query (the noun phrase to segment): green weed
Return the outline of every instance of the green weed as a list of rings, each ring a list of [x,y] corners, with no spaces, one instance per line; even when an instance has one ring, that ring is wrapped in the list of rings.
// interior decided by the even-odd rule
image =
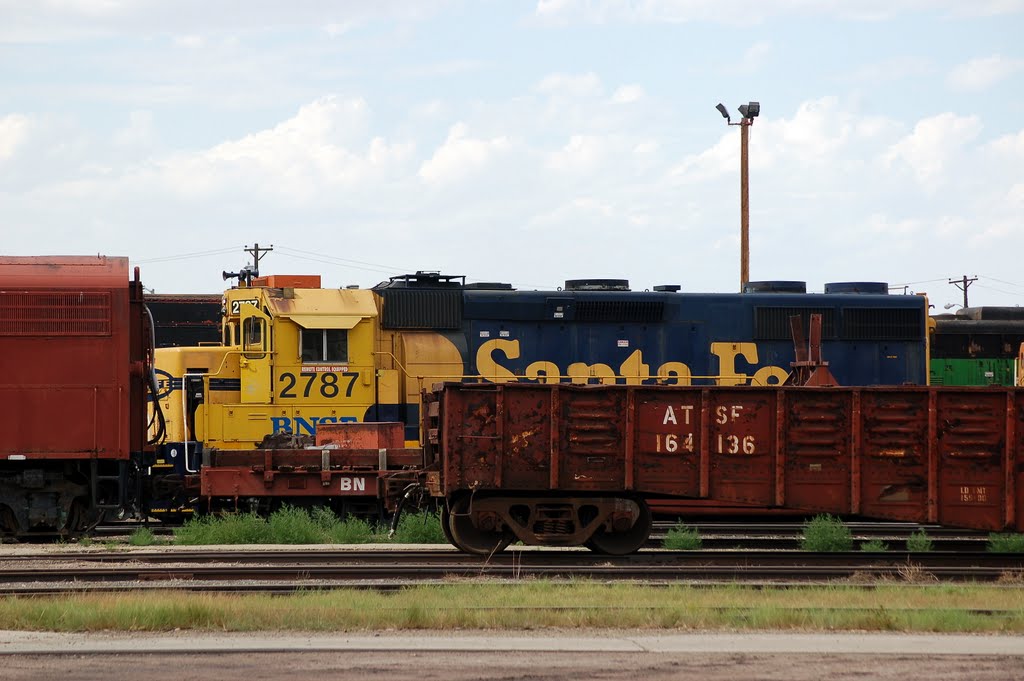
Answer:
[[[312,544],[327,543],[328,533],[320,522],[315,521],[307,510],[299,508],[285,506],[271,514],[268,521],[270,537],[270,543],[279,544]]]
[[[682,523],[679,523],[669,530],[663,542],[663,548],[674,550],[700,550],[702,546],[702,539],[698,531]]]
[[[990,533],[987,550],[994,553],[1024,553],[1024,534],[1014,533]]]
[[[418,513],[407,513],[402,515],[392,541],[396,543],[423,544],[449,544],[441,529],[439,513],[423,511]]]
[[[910,535],[907,540],[907,550],[910,552],[929,552],[933,550],[933,544],[931,540],[924,529],[919,529]]]
[[[888,550],[888,545],[880,539],[874,539],[860,543],[860,550],[864,552],[884,552]]]
[[[186,545],[231,544],[260,544],[271,543],[269,522],[254,514],[231,514],[218,517],[204,516],[191,519],[180,527],[174,530],[175,543]]]
[[[129,544],[133,546],[150,546],[156,542],[156,537],[152,530],[147,527],[140,527],[133,531],[128,540]]]
[[[806,551],[821,552],[841,552],[853,550],[853,539],[849,528],[839,519],[828,514],[820,514],[805,524],[803,536],[801,542],[801,548]]]

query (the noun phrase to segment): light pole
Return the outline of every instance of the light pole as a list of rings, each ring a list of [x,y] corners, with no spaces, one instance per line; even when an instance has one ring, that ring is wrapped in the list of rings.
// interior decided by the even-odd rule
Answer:
[[[749,206],[748,153],[748,128],[754,123],[753,119],[759,115],[760,109],[759,102],[750,102],[737,107],[742,117],[741,121],[737,123],[732,123],[728,110],[723,104],[719,103],[716,108],[727,121],[727,125],[737,125],[741,127],[740,185],[741,199],[741,233],[740,246],[741,250],[740,269],[740,291],[742,292],[749,280]]]

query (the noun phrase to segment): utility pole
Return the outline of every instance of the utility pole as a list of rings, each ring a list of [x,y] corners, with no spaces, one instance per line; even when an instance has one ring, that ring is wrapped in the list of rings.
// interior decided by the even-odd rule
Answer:
[[[260,261],[265,254],[271,252],[273,249],[273,245],[267,248],[261,249],[258,243],[255,243],[253,248],[250,248],[246,245],[245,251],[252,255],[253,259],[253,269],[258,277],[259,265]]]
[[[259,264],[262,257],[273,250],[273,245],[267,248],[261,248],[257,242],[252,249],[247,246],[243,249],[253,257],[253,265],[246,265],[238,272],[229,272],[225,271],[222,273],[224,281],[233,278],[238,280],[239,286],[251,286],[252,280],[259,276]]]
[[[741,127],[740,180],[741,205],[740,264],[740,292],[743,292],[749,280],[749,175],[748,152],[749,127],[753,125],[754,119],[759,115],[760,107],[759,102],[752,102],[738,106],[742,119],[737,123],[732,123],[728,111],[724,105],[720,103],[715,107],[727,121],[728,126],[737,125]]]
[[[960,280],[953,279],[949,279],[949,284],[953,284],[959,289],[963,291],[963,308],[968,308],[968,288],[972,282],[977,281],[977,275],[969,279],[965,274]]]

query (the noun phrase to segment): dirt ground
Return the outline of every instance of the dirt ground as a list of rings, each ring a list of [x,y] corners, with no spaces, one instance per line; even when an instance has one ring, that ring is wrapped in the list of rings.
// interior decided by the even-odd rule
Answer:
[[[671,679],[797,681],[886,679],[958,681],[968,679],[1024,679],[1022,657],[944,655],[940,657],[905,655],[765,655],[761,654],[489,652],[331,652],[240,654],[184,654],[12,655],[0,657],[5,681],[72,679],[79,681],[194,681],[201,678],[222,681],[260,681],[266,679],[365,679],[433,681],[459,681],[477,679],[496,681],[635,679],[658,681]]]

